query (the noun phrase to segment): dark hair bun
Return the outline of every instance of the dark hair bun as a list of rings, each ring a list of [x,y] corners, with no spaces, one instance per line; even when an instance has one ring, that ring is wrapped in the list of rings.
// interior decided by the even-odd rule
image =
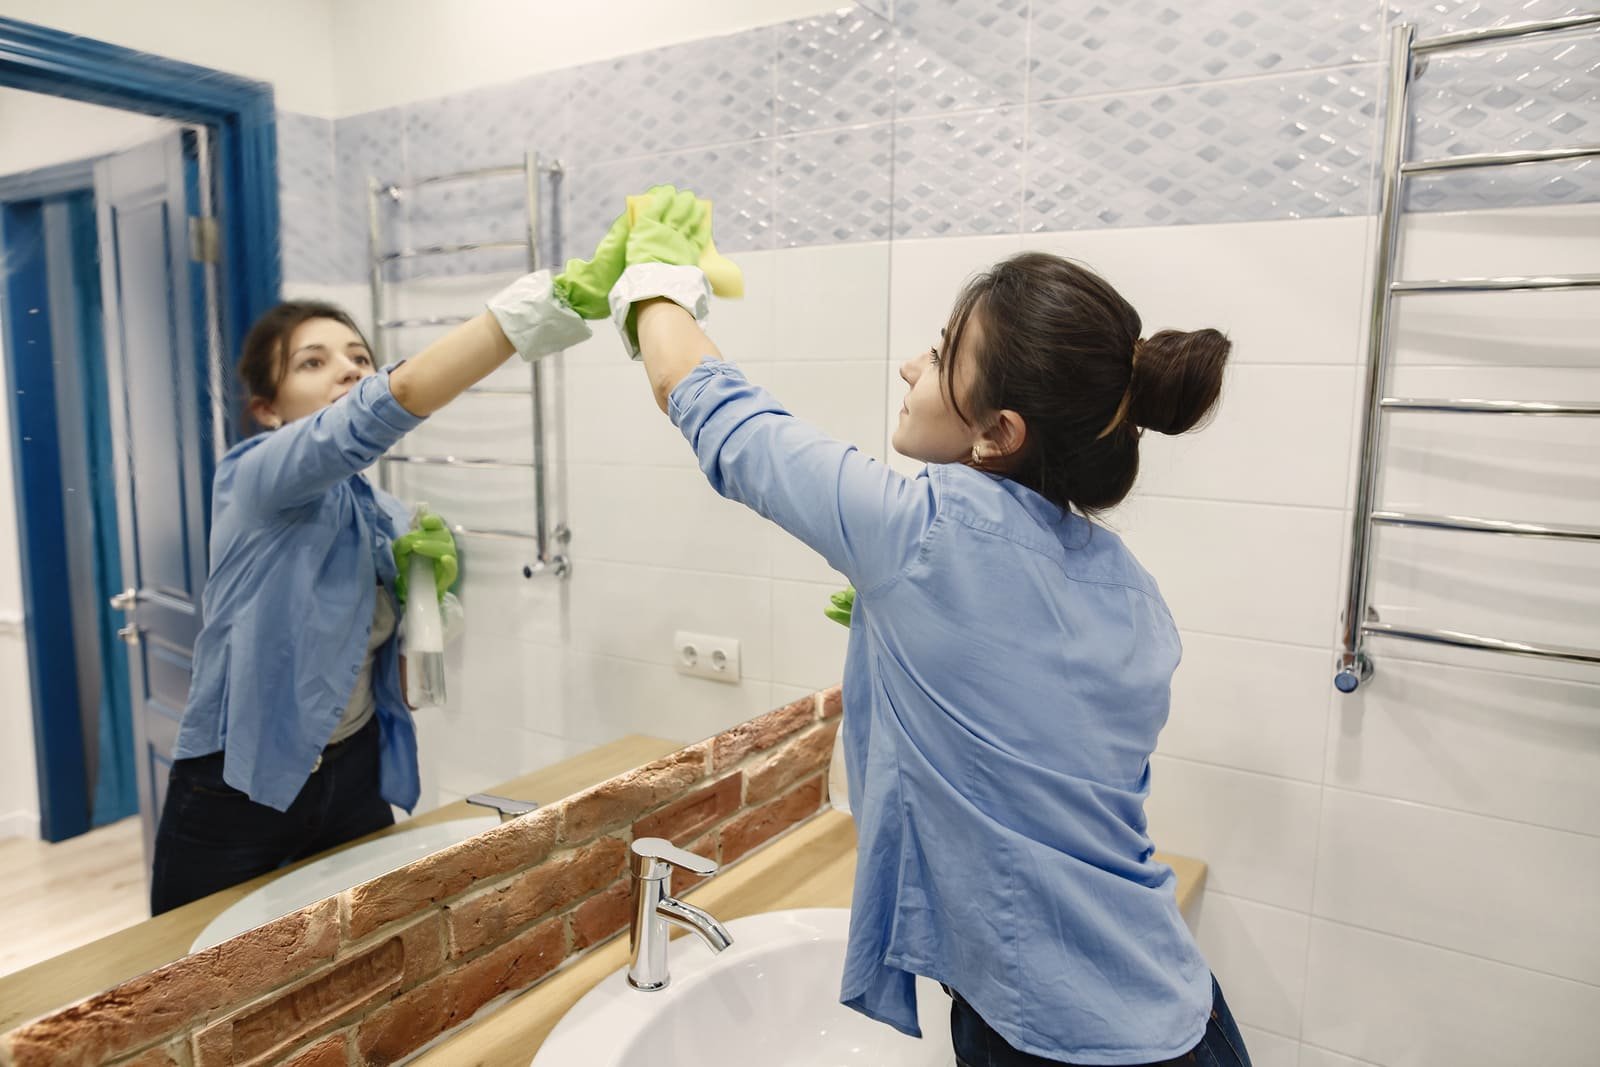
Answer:
[[[1138,426],[1171,436],[1193,429],[1212,412],[1220,395],[1224,366],[1232,344],[1222,332],[1208,328],[1190,332],[1164,330],[1138,343],[1134,362],[1129,417]]]

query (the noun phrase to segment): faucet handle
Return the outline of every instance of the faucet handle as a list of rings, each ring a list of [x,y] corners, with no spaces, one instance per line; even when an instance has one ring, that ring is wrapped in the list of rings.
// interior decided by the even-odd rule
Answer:
[[[686,851],[661,838],[647,837],[634,840],[630,847],[630,859],[633,875],[641,879],[657,879],[668,875],[673,866],[695,874],[705,876],[713,874],[718,870],[718,864],[714,861]]]

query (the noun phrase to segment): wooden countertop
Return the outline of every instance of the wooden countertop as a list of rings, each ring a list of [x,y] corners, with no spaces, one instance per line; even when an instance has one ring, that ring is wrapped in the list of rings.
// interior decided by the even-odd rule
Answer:
[[[721,921],[773,910],[814,907],[849,907],[855,868],[855,829],[849,816],[829,810],[684,894]],[[627,965],[628,942],[623,934],[572,961],[533,988],[424,1051],[411,1062],[418,1067],[527,1067],[551,1030],[572,1005],[609,974]],[[1205,882],[1206,866],[1202,861],[1157,853],[1157,858],[1173,867],[1177,877],[1178,906],[1189,917]],[[672,930],[674,939],[685,932]]]
[[[155,917],[11,974],[0,977],[0,1033],[187,955],[195,939],[216,916],[253,890],[321,857],[313,857]],[[682,743],[643,735],[630,735],[547,768],[485,790],[509,798],[548,804],[683,747]],[[339,851],[363,841],[430,824],[492,814],[491,810],[457,801],[330,851]]]

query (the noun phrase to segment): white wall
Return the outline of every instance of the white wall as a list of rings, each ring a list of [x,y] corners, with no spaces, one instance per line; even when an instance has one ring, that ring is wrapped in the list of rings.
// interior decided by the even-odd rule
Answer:
[[[15,89],[0,88],[0,174],[13,174],[100,155],[151,140],[174,126],[173,122],[144,115]]]
[[[524,76],[751,28],[849,6],[845,0],[695,0],[691,3],[666,4],[653,0],[600,0],[586,4],[556,1],[466,0],[446,5],[428,0],[345,0],[332,6],[336,97],[341,116],[514,80]]]
[[[5,15],[139,50],[273,83],[277,108],[325,117],[337,116],[336,67],[353,59],[335,46],[331,0],[281,0],[267,5],[246,0],[160,0],[156,3],[123,4],[114,0],[7,0]],[[364,54],[354,62],[366,62]]]
[[[130,4],[99,0],[8,0],[8,16],[273,83],[278,108],[328,119],[507,81],[544,71],[740,30],[847,6],[842,0],[696,0],[691,4],[662,4],[653,0],[606,0],[578,4],[546,0],[470,0],[445,5],[434,0],[287,0],[268,4],[237,0],[166,0],[153,4]]]

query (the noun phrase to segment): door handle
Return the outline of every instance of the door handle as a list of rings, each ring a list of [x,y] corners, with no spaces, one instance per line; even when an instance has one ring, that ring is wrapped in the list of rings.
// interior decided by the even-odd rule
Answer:
[[[118,629],[117,636],[130,646],[137,646],[140,642],[140,629],[137,625],[129,624]]]
[[[125,612],[131,609],[137,602],[138,594],[135,588],[131,587],[109,598],[110,607],[114,610]]]

